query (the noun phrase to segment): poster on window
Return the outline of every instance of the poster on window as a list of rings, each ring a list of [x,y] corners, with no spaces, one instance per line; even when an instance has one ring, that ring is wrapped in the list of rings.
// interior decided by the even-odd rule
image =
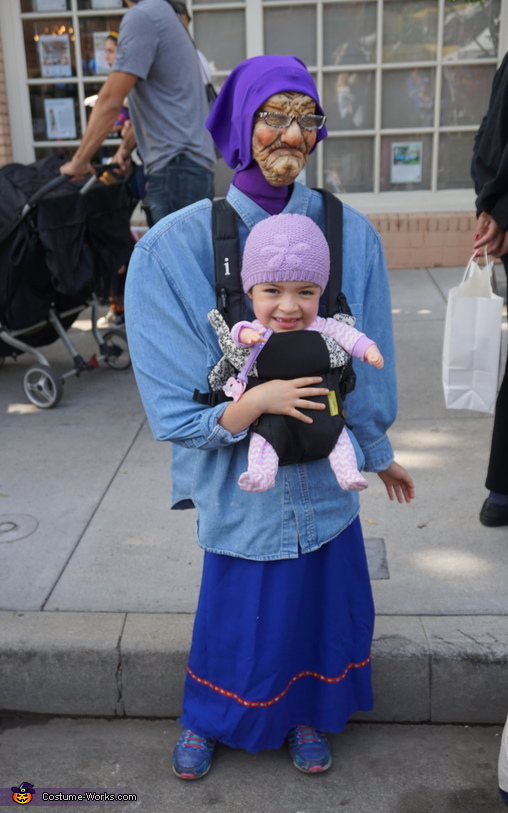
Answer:
[[[56,99],[45,99],[44,104],[46,125],[47,139],[74,139],[77,137],[74,111],[74,98],[58,98]]]
[[[122,0],[92,0],[92,9],[105,9],[122,8],[123,6]]]
[[[37,12],[62,11],[67,11],[67,0],[33,0],[33,10]]]
[[[38,44],[42,77],[64,77],[71,76],[72,72],[70,48],[70,40],[68,34],[63,34],[59,35],[40,35]]]
[[[94,74],[108,74],[110,71],[110,67],[107,62],[105,56],[105,43],[109,32],[105,31],[106,32],[94,32],[93,35],[94,61]]]
[[[394,142],[391,146],[391,165],[390,182],[394,184],[418,183],[422,181],[422,164],[423,142],[419,141],[412,142]]]

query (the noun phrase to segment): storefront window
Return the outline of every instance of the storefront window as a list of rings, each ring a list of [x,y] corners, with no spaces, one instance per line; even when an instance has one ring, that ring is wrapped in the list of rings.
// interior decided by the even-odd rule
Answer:
[[[70,11],[70,0],[21,0],[21,11],[26,13],[35,12],[40,13]]]
[[[327,126],[328,130],[359,130],[372,129],[374,125],[375,102],[374,91],[375,76],[373,71],[343,71],[339,73],[323,74],[323,104],[328,116]]]
[[[82,136],[78,109],[79,105],[77,84],[59,82],[51,85],[38,84],[30,87],[30,101],[34,141],[55,141],[74,140]]]
[[[377,36],[377,2],[357,2],[335,3],[323,6],[323,48],[325,65],[345,65],[352,64],[359,65],[375,61]]]
[[[485,111],[500,54],[499,35],[502,17],[508,14],[508,0],[485,0],[481,3],[441,0],[198,0],[188,0],[194,40],[211,64],[214,84],[218,90],[230,71],[246,57],[262,53],[297,54],[312,70],[327,114],[329,137],[313,154],[305,173],[305,182],[343,193],[369,193],[472,188],[469,169],[473,139]],[[85,129],[91,108],[85,105],[85,99],[98,93],[111,68],[105,59],[104,44],[108,31],[118,31],[126,9],[121,0],[4,0],[16,5],[24,42],[28,91],[24,102],[31,115],[32,150],[38,155],[58,148],[75,149]],[[217,191],[224,192],[231,173],[219,164]],[[101,157],[113,152],[119,140],[112,133],[101,150]]]
[[[296,5],[291,7],[282,8],[266,9],[264,15],[264,28],[265,54],[298,55],[308,67],[316,65],[316,12],[315,5],[310,6]]]
[[[28,78],[56,78],[76,76],[75,30],[72,23],[72,18],[45,18],[25,20],[23,25]]]
[[[228,11],[219,10],[215,11],[204,11],[193,15],[195,42],[211,64],[213,73],[217,71],[229,72],[240,62],[246,58],[245,30],[245,14],[243,10],[234,10]]]
[[[383,19],[383,59],[384,63],[397,62],[418,62],[436,59],[437,47],[438,1],[434,0],[425,2],[421,0],[384,0]]]
[[[80,35],[82,62],[82,71],[84,75],[107,75],[110,70],[105,51],[106,39],[110,32],[118,33],[121,17],[108,15],[99,17],[87,17],[80,20]]]
[[[331,137],[324,142],[323,172],[325,188],[337,194],[364,192],[372,192],[374,187],[373,180],[374,138],[361,137],[345,137],[340,139]]]

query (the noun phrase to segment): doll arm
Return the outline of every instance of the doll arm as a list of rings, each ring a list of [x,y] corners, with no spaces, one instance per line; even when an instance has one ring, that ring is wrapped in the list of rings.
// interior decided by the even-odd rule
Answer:
[[[231,337],[236,344],[242,346],[250,346],[257,343],[266,341],[262,337],[266,329],[259,323],[257,321],[253,322],[242,321],[235,324],[231,330]]]

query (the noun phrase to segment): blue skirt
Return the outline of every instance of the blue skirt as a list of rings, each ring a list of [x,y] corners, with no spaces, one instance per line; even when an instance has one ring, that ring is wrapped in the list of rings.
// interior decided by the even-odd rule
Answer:
[[[373,705],[371,682],[370,653],[374,622],[374,609],[360,520],[356,519],[345,531],[316,551],[291,559],[260,562],[205,552],[203,576],[185,685],[182,724],[202,736],[215,738],[228,746],[253,752],[281,747],[290,728],[298,724],[309,725],[326,732],[341,732],[353,712],[370,710]]]

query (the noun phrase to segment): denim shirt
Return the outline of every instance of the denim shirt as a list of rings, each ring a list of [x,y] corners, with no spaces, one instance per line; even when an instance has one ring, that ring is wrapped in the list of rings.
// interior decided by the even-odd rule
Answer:
[[[353,521],[359,512],[359,493],[341,490],[327,459],[279,468],[274,489],[258,493],[242,491],[237,483],[240,474],[247,469],[248,430],[233,435],[217,423],[228,404],[208,408],[193,400],[193,390],[208,391],[207,373],[223,354],[206,314],[216,305],[210,200],[203,200],[162,219],[137,243],[129,267],[126,289],[126,305],[128,340],[136,378],[151,429],[157,440],[172,442],[173,506],[191,498],[197,509],[198,544],[207,551],[256,560],[291,558],[314,550],[335,537]],[[396,383],[389,286],[380,238],[368,219],[352,208],[344,204],[343,249],[343,289],[356,320],[356,328],[377,342],[386,362],[382,371],[355,359],[356,390],[346,397],[346,408],[359,467],[373,472],[387,469],[394,457],[386,432],[396,417]],[[297,183],[284,211],[310,216],[324,231],[324,213],[321,195]],[[235,187],[229,188],[228,199],[240,216],[239,229],[241,252],[249,230],[268,214]],[[246,318],[252,317],[246,297]]]

